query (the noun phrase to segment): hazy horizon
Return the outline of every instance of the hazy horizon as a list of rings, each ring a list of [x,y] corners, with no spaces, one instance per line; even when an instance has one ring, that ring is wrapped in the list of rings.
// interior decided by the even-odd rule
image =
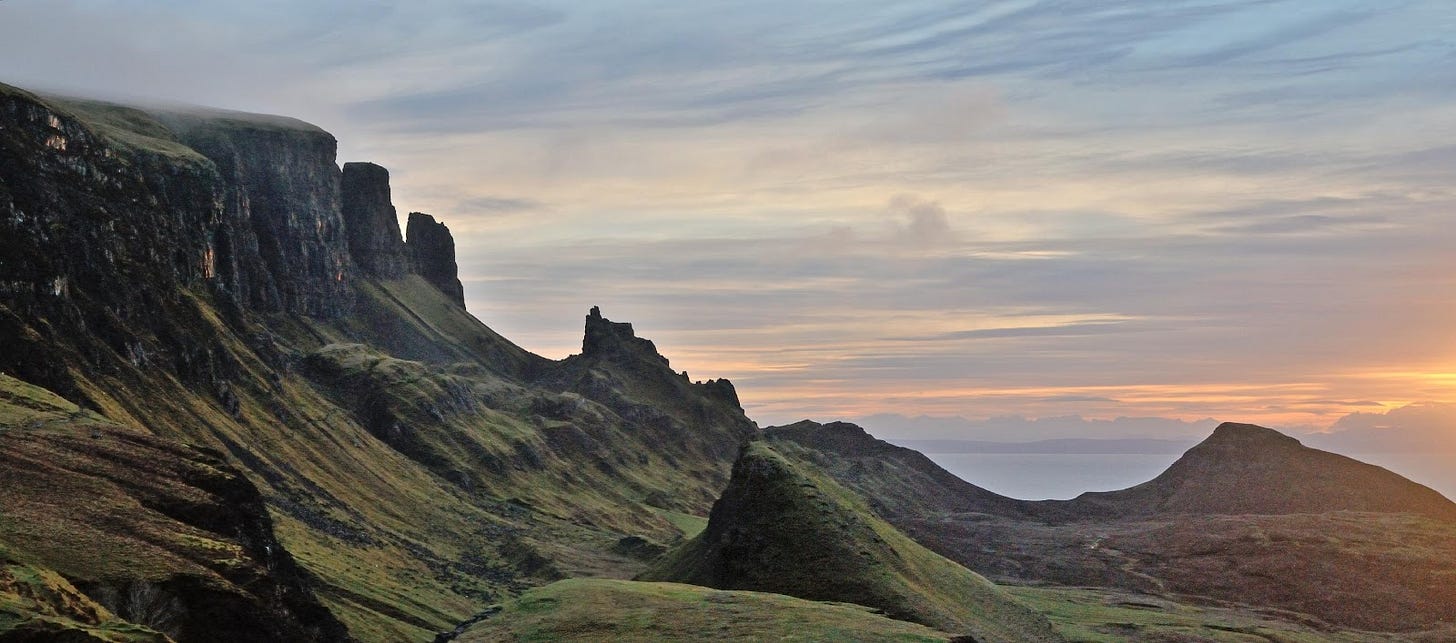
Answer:
[[[1103,2],[717,3],[261,3],[8,0],[0,4],[1,83],[76,94],[203,105],[298,116],[337,135],[341,161],[368,160],[389,167],[398,211],[429,211],[454,231],[469,309],[496,331],[550,358],[579,351],[582,315],[594,304],[613,320],[630,322],[694,379],[729,377],[758,423],[886,417],[969,418],[965,435],[1057,434],[1079,427],[1090,436],[1193,434],[1206,418],[1264,424],[1298,433],[1341,432],[1351,444],[1456,445],[1456,301],[1456,145],[1455,5],[1433,0],[1394,3],[1200,0],[1161,3]]]

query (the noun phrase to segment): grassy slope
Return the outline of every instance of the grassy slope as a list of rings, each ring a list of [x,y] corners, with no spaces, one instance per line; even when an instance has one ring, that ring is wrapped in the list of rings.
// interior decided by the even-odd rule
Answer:
[[[1311,622],[1297,622],[1298,615],[1262,612],[1246,609],[1190,606],[1160,598],[1097,589],[1012,587],[1006,590],[1024,602],[1046,613],[1069,642],[1110,643],[1125,641],[1204,641],[1250,643],[1278,642],[1283,643],[1358,643],[1380,641],[1412,640],[1395,635],[1333,629]]]
[[[221,469],[214,456],[137,432],[85,410],[45,390],[0,373],[0,489],[0,554],[5,566],[0,573],[0,631],[41,627],[75,629],[106,640],[161,640],[154,631],[123,622],[71,585],[85,583],[91,593],[135,589],[138,583],[162,589],[185,577],[192,608],[206,609],[201,592],[256,609],[267,609],[252,592],[263,592],[263,602],[276,598],[277,586],[263,580],[276,563],[257,559],[249,550],[237,498],[221,496],[239,488],[235,473]],[[162,629],[183,627],[181,607],[162,624],[141,620]]]
[[[149,113],[100,100],[75,99],[71,97],[47,96],[44,100],[54,108],[74,116],[95,132],[122,147],[160,155],[174,161],[181,160],[191,163],[211,163],[207,158],[179,142],[171,131],[158,122]]]
[[[949,636],[920,625],[888,619],[855,605],[816,603],[781,595],[740,591],[723,591],[682,584],[576,579],[562,581],[531,591],[505,606],[504,611],[467,631],[459,641],[618,641],[715,640],[744,641],[781,640],[806,641],[945,641]]]
[[[228,413],[214,396],[197,393],[162,373],[127,373],[81,379],[89,394],[107,417],[121,419],[136,428],[178,440],[198,442],[225,452],[239,460],[267,495],[279,538],[305,567],[321,577],[320,597],[345,620],[355,634],[371,640],[426,639],[472,614],[480,603],[510,585],[490,582],[461,563],[470,558],[477,568],[509,568],[495,553],[491,530],[503,521],[371,435],[297,375],[270,382],[269,369],[212,310],[205,297],[193,296],[198,319],[212,327],[220,348],[238,358],[240,371],[230,384],[240,401],[238,415]]]
[[[227,413],[214,396],[197,393],[161,371],[141,373],[124,367],[113,373],[76,376],[101,414],[137,430],[217,448],[239,459],[267,495],[279,538],[303,565],[320,577],[319,596],[362,638],[373,640],[427,639],[475,613],[480,606],[561,574],[625,577],[641,571],[642,561],[611,551],[620,536],[639,533],[667,543],[683,536],[679,524],[692,528],[690,512],[657,510],[641,503],[649,493],[694,489],[693,496],[712,498],[708,476],[689,477],[656,462],[638,466],[638,454],[651,451],[614,422],[600,423],[600,410],[576,397],[527,388],[496,375],[468,353],[489,340],[453,339],[464,361],[445,365],[398,360],[363,349],[340,362],[378,370],[393,403],[447,459],[448,467],[467,472],[474,484],[466,487],[429,469],[370,433],[343,396],[328,394],[298,373],[275,373],[240,336],[270,334],[260,326],[241,334],[224,322],[203,294],[183,297],[198,322],[209,326],[221,349],[237,358],[238,371],[229,383],[240,402],[237,416]],[[279,349],[299,360],[335,340],[350,340],[349,330],[276,319],[270,325]],[[609,472],[582,464],[551,438],[595,426],[608,433],[590,436],[628,463]],[[431,303],[442,296],[430,289],[408,295],[426,313],[409,316],[432,333],[469,332],[479,322]],[[451,383],[465,385],[478,407],[440,420],[425,419],[448,395]],[[530,445],[544,467],[509,466],[522,444]],[[375,285],[376,291],[416,290],[407,283]],[[539,412],[517,405],[544,401],[546,417]],[[568,405],[572,410],[562,417],[548,417]],[[683,486],[688,478],[701,488]]]
[[[5,546],[0,544],[0,639],[31,640],[104,641],[120,643],[160,643],[171,639],[148,628],[123,621],[79,591],[57,572],[40,566],[20,562],[10,557]]]
[[[641,579],[684,582],[714,587],[774,592],[816,600],[845,601],[879,608],[892,617],[924,623],[949,631],[966,632],[988,641],[1052,640],[1056,638],[1046,620],[1014,600],[984,578],[918,545],[870,512],[864,501],[805,462],[792,461],[762,441],[750,443],[735,465],[733,482],[715,507],[705,532],[671,552]]]

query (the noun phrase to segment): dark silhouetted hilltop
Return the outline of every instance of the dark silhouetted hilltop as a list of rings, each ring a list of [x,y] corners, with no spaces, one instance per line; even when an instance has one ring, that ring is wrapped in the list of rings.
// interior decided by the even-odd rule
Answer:
[[[681,582],[719,588],[779,593],[813,600],[849,602],[879,608],[893,618],[918,622],[947,631],[969,633],[983,641],[1020,641],[1059,640],[1044,617],[1015,602],[989,581],[925,549],[874,515],[856,495],[817,470],[814,465],[777,451],[771,443],[757,440],[745,446],[733,469],[733,478],[713,508],[706,531],[670,553],[640,579]]]
[[[948,472],[919,452],[874,438],[861,427],[847,422],[820,423],[804,420],[794,424],[764,429],[764,437],[780,449],[792,451],[830,473],[837,481],[862,495],[877,513],[885,517],[908,516],[921,517],[935,514],[980,513],[1018,517],[1033,517],[1034,504],[1002,496],[969,483]]]
[[[1250,424],[1224,423],[1155,479],[1122,491],[1087,493],[1062,505],[1078,515],[1136,516],[1162,514],[1285,514],[1348,511],[1415,514],[1443,520],[1456,520],[1456,505],[1439,493],[1385,469],[1344,456],[1303,446],[1298,440],[1274,430]]]

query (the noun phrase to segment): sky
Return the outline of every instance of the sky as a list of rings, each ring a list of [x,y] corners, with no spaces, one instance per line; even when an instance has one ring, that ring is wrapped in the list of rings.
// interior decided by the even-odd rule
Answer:
[[[1456,294],[1456,6],[1448,1],[1234,0],[813,1],[373,2],[7,0],[0,2],[0,81],[35,89],[286,114],[317,123],[340,138],[340,161],[371,160],[391,169],[396,207],[433,213],[454,231],[469,310],[523,347],[554,358],[579,351],[583,315],[594,304],[615,321],[629,321],[693,378],[731,378],[750,416],[765,425],[807,418],[883,418],[887,427],[925,416],[972,437],[1041,436],[1026,426],[1085,426],[1119,436],[1202,431],[1208,418],[1317,431],[1380,427],[1436,408],[1456,426]]]

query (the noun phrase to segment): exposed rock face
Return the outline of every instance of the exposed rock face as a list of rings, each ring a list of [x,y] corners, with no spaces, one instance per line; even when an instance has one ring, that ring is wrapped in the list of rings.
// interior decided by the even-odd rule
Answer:
[[[344,164],[342,172],[342,206],[351,257],[363,271],[380,278],[397,278],[411,271],[411,264],[401,235],[396,212],[390,197],[389,174],[385,168],[372,163],[351,162]]]
[[[159,345],[180,331],[160,326],[150,333],[137,330],[157,324],[158,312],[186,305],[175,295],[185,289],[240,278],[221,274],[217,260],[229,231],[223,200],[226,190],[212,162],[177,143],[166,128],[138,110],[109,106],[105,115],[130,127],[125,145],[86,124],[76,115],[96,108],[93,103],[57,104],[0,84],[0,242],[0,327],[7,342],[0,354],[0,368],[67,395],[75,392],[66,364],[50,355],[57,345],[77,345],[71,366],[103,370],[117,358],[139,364],[159,357]]]
[[[436,222],[433,216],[423,213],[413,212],[408,215],[406,244],[415,264],[416,272],[447,295],[460,306],[464,307],[463,287],[459,279],[453,238],[446,225]]]
[[[354,269],[347,250],[340,194],[340,171],[335,163],[337,143],[333,136],[318,128],[294,119],[222,112],[186,113],[157,113],[158,117],[188,146],[210,159],[223,180],[223,221],[218,232],[217,264],[228,274],[236,275],[237,289],[251,307],[259,310],[297,313],[326,318],[339,318],[352,309],[352,292],[347,281]]]
[[[613,322],[603,317],[599,307],[593,306],[586,318],[582,349],[582,355],[586,357],[627,356],[639,356],[658,361],[665,366],[669,364],[668,359],[660,355],[652,341],[636,337],[632,325],[625,322]]]

